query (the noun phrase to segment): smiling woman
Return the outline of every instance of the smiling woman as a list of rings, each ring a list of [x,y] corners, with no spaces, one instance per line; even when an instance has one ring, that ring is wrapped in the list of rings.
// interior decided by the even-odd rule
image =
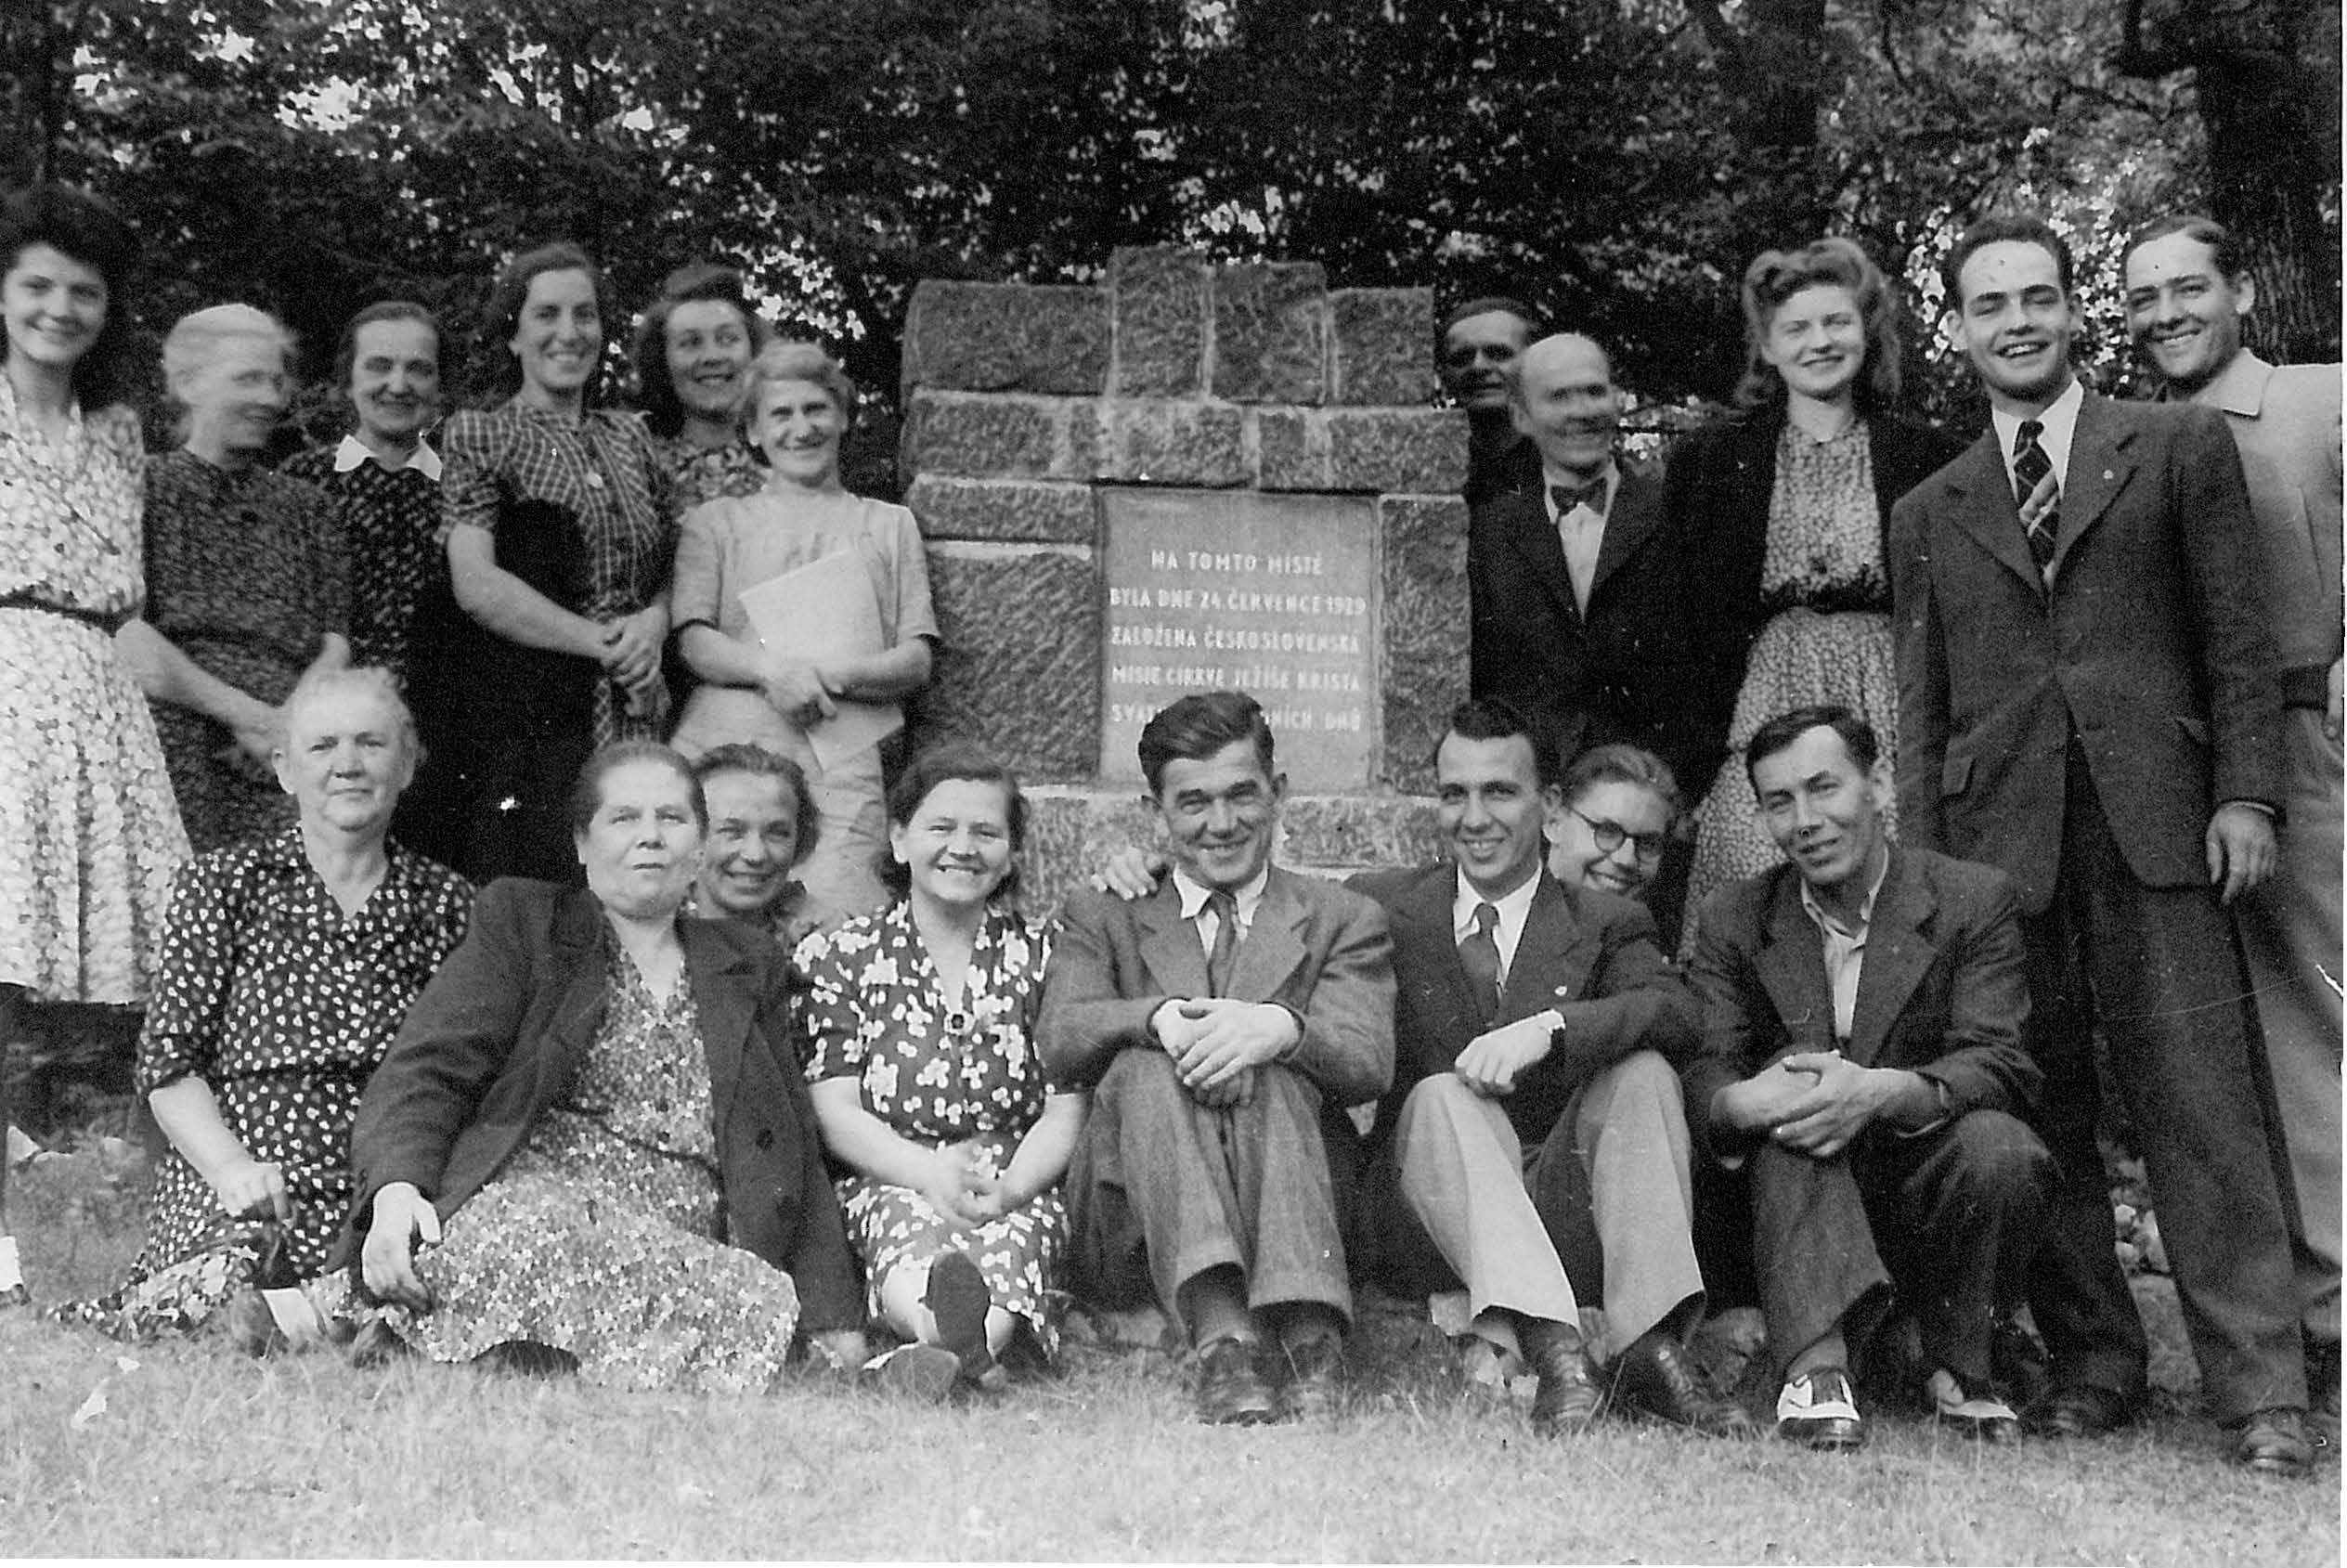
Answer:
[[[680,512],[717,497],[753,494],[767,478],[762,454],[744,437],[743,416],[750,363],[768,340],[767,327],[749,307],[739,272],[713,264],[696,262],[671,272],[639,322],[631,355],[642,405],[656,457],[669,472]]]

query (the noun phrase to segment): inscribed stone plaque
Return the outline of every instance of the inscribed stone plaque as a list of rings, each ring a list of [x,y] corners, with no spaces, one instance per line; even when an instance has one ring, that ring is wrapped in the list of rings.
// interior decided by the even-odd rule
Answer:
[[[1300,792],[1358,790],[1371,784],[1378,745],[1378,622],[1375,509],[1369,498],[1225,491],[1115,488],[1101,491],[1107,596],[1102,775],[1117,781],[1139,780],[1136,738],[1149,717],[1182,694],[1223,689],[1245,691],[1262,703],[1274,732],[1279,766]]]

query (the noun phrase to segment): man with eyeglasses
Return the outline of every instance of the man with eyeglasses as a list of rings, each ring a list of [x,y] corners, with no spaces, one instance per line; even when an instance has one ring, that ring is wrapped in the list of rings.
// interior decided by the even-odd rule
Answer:
[[[1518,1359],[1538,1375],[1531,1424],[1545,1436],[1588,1426],[1609,1392],[1614,1407],[1717,1435],[1751,1436],[1751,1418],[1712,1391],[1682,1346],[1705,1301],[1692,1243],[1687,1133],[1675,1067],[1697,1043],[1692,1000],[1669,968],[1645,910],[1605,892],[1561,883],[1545,869],[1544,828],[1564,804],[1553,780],[1554,751],[1504,702],[1462,705],[1435,752],[1439,823],[1452,858],[1416,870],[1366,875],[1353,884],[1385,908],[1394,945],[1396,1076],[1368,1134],[1364,1211],[1378,1229],[1376,1255],[1355,1263],[1395,1291],[1416,1295],[1465,1286],[1473,1315],[1468,1354],[1506,1365]],[[1577,1302],[1601,1293],[1607,1321],[1602,1343],[1582,1343]]]

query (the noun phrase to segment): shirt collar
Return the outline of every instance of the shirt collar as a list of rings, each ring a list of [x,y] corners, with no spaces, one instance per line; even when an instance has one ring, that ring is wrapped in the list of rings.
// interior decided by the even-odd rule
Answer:
[[[354,434],[345,434],[335,449],[333,467],[335,473],[348,473],[371,460],[380,461],[376,454]],[[389,472],[398,472],[413,469],[435,483],[441,476],[441,460],[427,441],[420,439],[405,461]]]
[[[1497,910],[1501,926],[1515,929],[1526,916],[1542,877],[1537,868],[1519,888],[1497,899],[1487,898],[1474,888],[1462,868],[1456,871],[1456,888],[1453,910],[1455,934],[1462,936],[1473,930],[1475,911],[1484,903],[1491,903]]]
[[[1891,856],[1887,851],[1882,863],[1861,902],[1855,928],[1846,928],[1826,912],[1806,879],[1800,880],[1800,898],[1805,914],[1828,936],[1839,935],[1847,940],[1862,940],[1871,926],[1872,914],[1888,871]]]
[[[2240,349],[2221,373],[2192,395],[2189,400],[2238,417],[2256,418],[2261,415],[2267,384],[2273,376],[2275,368],[2247,348]]]
[[[1551,521],[1560,521],[1551,492],[1556,487],[1577,489],[1581,487],[1582,482],[1550,470],[1544,463],[1541,470],[1542,499],[1551,515]],[[1605,485],[1605,511],[1608,514],[1621,481],[1621,471],[1617,460],[1610,458],[1601,477]]]
[[[2068,389],[2048,407],[2031,417],[2042,426],[2038,441],[2049,460],[2058,486],[2067,488],[2067,468],[2076,423],[2084,397],[2084,383],[2073,375]],[[2012,471],[2014,441],[2025,416],[1992,408],[1991,421],[1999,440],[2001,455],[2010,475]]]
[[[1173,881],[1180,900],[1183,918],[1194,921],[1205,907],[1213,889],[1191,877],[1186,871],[1177,867],[1173,873]],[[1238,921],[1241,927],[1251,927],[1267,887],[1269,865],[1267,862],[1248,883],[1233,890]]]

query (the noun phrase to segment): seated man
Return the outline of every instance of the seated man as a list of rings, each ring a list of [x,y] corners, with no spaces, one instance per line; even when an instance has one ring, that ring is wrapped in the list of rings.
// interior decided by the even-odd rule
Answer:
[[[1369,900],[1269,863],[1285,786],[1262,709],[1242,693],[1223,692],[1180,698],[1144,726],[1137,750],[1174,870],[1152,896],[1131,904],[1094,892],[1071,900],[1050,963],[1039,1030],[1053,1082],[1097,1082],[1092,1111],[1067,1180],[1072,1233],[1070,1263],[1080,1292],[1110,1307],[1157,1303],[1185,1328],[1199,1353],[1198,1414],[1209,1423],[1250,1423],[1332,1411],[1340,1394],[1351,1300],[1322,1121],[1384,1091],[1393,1069],[1393,981],[1384,918]]]
[[[1601,1355],[1617,1406],[1712,1433],[1750,1435],[1751,1418],[1712,1393],[1684,1353],[1680,1338],[1700,1317],[1705,1294],[1692,1247],[1688,1134],[1673,1058],[1691,1055],[1697,1039],[1695,1006],[1658,950],[1652,916],[1632,901],[1560,883],[1545,870],[1544,824],[1563,807],[1542,747],[1512,707],[1496,701],[1459,706],[1435,753],[1439,823],[1455,858],[1422,868],[1362,876],[1353,885],[1383,904],[1392,925],[1397,990],[1395,1082],[1372,1133],[1368,1206],[1381,1228],[1380,1270],[1396,1290],[1465,1284],[1480,1338],[1522,1355],[1539,1376],[1531,1419],[1547,1435],[1587,1425],[1601,1402],[1582,1345],[1574,1280],[1603,1296],[1612,1356]]]
[[[1787,1368],[1776,1412],[1780,1434],[1816,1448],[1853,1448],[1863,1436],[1848,1370],[1896,1293],[1917,1330],[1939,1418],[1990,1442],[2014,1441],[2019,1422],[1990,1386],[1991,1345],[2001,1316],[2021,1300],[2054,1172],[2047,1149],[2022,1119],[2041,1079],[2019,1042],[2029,1005],[2017,904],[2011,883],[1996,870],[1888,844],[1881,819],[1891,784],[1871,727],[1843,706],[1799,708],[1763,723],[1747,746],[1747,771],[1769,831],[1792,863],[1719,890],[1703,910],[1692,978],[1704,1009],[1704,1046],[1686,1074],[1687,1104],[1701,1147],[1724,1164],[1745,1163],[1752,1190],[1754,1256],[1770,1345]]]

